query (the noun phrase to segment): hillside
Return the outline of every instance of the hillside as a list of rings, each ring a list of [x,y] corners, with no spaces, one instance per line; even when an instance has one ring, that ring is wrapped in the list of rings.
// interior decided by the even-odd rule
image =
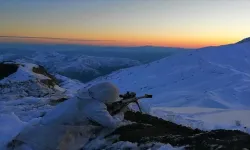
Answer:
[[[209,149],[234,147],[249,148],[249,144],[245,142],[249,140],[250,126],[250,103],[248,99],[250,95],[250,57],[250,43],[246,42],[244,43],[227,45],[216,47],[209,47],[190,52],[177,54],[151,63],[120,70],[109,75],[98,78],[86,84],[76,81],[60,75],[53,75],[47,72],[46,69],[38,65],[25,63],[7,62],[1,63],[0,69],[5,71],[0,74],[1,95],[0,98],[0,122],[1,126],[0,133],[0,146],[6,147],[7,144],[16,144],[14,143],[8,143],[28,124],[38,123],[41,118],[56,105],[72,97],[79,88],[89,86],[94,83],[105,81],[110,81],[114,83],[121,89],[121,93],[128,91],[134,91],[139,96],[146,93],[153,94],[153,98],[139,101],[143,109],[147,114],[131,112],[125,113],[125,119],[122,126],[111,132],[111,134],[101,133],[85,146],[88,149],[117,149],[118,147],[123,149],[130,148],[151,148],[156,149],[160,148],[177,149],[181,149],[184,147],[192,149],[197,148]],[[132,110],[137,110],[137,108],[131,105]],[[231,145],[226,144],[231,141]]]
[[[250,42],[247,43],[205,48],[199,50],[172,56],[147,64],[117,71],[107,76],[99,78],[91,82],[111,81],[118,85],[122,90],[124,92],[128,90],[137,92],[138,94],[151,93],[155,95],[153,100],[144,101],[152,106],[166,106],[177,107],[192,106],[216,108],[250,108],[250,101],[248,100],[250,92],[250,88],[249,84],[250,80]]]
[[[91,82],[93,83],[105,81],[110,81],[114,83],[120,88],[122,92],[133,91],[140,95],[147,93],[149,94],[153,94],[153,99],[149,99],[141,100],[140,102],[145,112],[182,124],[203,129],[236,128],[235,124],[236,120],[240,120],[244,126],[250,127],[250,119],[246,116],[250,115],[250,103],[249,99],[250,93],[250,42],[227,45],[216,47],[210,47],[199,49],[200,50],[180,54],[169,57],[147,64],[117,71],[107,76],[99,78]],[[246,129],[239,127],[243,130]]]
[[[1,62],[0,65],[0,124],[0,149],[2,150],[5,145],[14,137],[21,131],[24,126],[35,121],[44,115],[48,111],[52,109],[56,104],[65,100],[73,96],[76,91],[84,85],[81,83],[59,75],[53,75],[48,72],[44,67],[34,64],[27,63],[7,62]]]
[[[25,63],[7,62],[2,62],[0,65],[1,72],[0,75],[0,100],[5,99],[16,99],[24,97],[39,97],[50,96],[57,93],[61,93],[65,90],[58,86],[58,82],[56,78],[45,70],[44,67],[38,65]]]

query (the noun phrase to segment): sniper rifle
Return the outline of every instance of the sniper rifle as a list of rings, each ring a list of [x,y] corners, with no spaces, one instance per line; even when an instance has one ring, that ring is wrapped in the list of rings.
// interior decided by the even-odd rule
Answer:
[[[109,104],[107,104],[107,108],[110,114],[113,115],[118,114],[120,112],[131,103],[136,103],[140,111],[141,111],[141,108],[138,102],[139,99],[148,98],[152,98],[152,95],[146,94],[143,96],[136,97],[136,93],[132,92],[127,92],[126,94],[120,95],[119,94],[120,99],[121,97],[122,99],[113,103]]]

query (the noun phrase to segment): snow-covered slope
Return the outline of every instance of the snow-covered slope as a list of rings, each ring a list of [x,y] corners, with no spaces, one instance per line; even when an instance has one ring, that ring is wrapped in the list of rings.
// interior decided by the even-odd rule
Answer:
[[[81,70],[86,72],[91,71],[98,73],[98,68],[103,67],[128,67],[141,64],[137,61],[124,58],[117,58],[101,57],[82,55],[68,57],[64,54],[56,52],[36,52],[35,54],[30,57],[27,57],[23,59],[30,60],[31,60],[37,63],[40,63],[45,66],[48,66],[48,69],[53,70],[51,69],[56,69],[57,73],[58,72],[72,71]]]
[[[53,76],[46,72],[46,70],[41,66],[40,66],[33,64],[21,63],[9,62],[5,62],[0,64],[1,70],[0,87],[0,100],[12,99],[16,99],[24,97],[30,97],[28,96],[38,97],[51,96],[51,95],[59,92],[63,92],[64,90],[57,85],[57,81],[56,80]]]
[[[80,88],[84,86],[81,82],[72,80],[66,77],[58,75],[54,76],[50,74],[41,66],[35,64],[23,63],[9,62],[0,63],[0,123],[1,127],[0,132],[0,149],[4,150],[7,143],[11,141],[23,128],[27,124],[35,122],[41,117],[48,111],[54,107],[53,101],[59,100],[63,98],[69,98],[73,96],[76,91]]]
[[[123,93],[127,91],[134,91],[138,95],[142,95],[146,93],[153,94],[153,98],[140,100],[140,103],[144,111],[151,114],[173,122],[194,128],[198,128],[203,130],[220,129],[238,129],[245,132],[250,133],[250,121],[249,117],[250,111],[250,42],[243,42],[245,43],[234,44],[215,47],[210,47],[199,49],[195,51],[174,55],[151,63],[118,71],[106,76],[98,78],[90,82],[89,84],[106,81],[110,81],[114,83],[120,88]],[[137,107],[132,105],[135,110]]]
[[[189,106],[217,108],[250,108],[250,42],[244,42],[246,43],[228,45],[216,47],[212,47],[204,48],[199,50],[172,56],[155,62],[118,71],[107,76],[96,79],[94,82],[107,81],[112,81],[121,88],[122,92],[129,91],[134,91],[140,94],[148,93],[153,94],[153,99],[143,100],[142,104],[151,106],[152,107],[158,106],[165,107],[185,107]]]
[[[242,131],[250,134],[250,118],[249,120],[250,110],[248,109],[228,109],[212,108],[190,107],[153,107],[151,110],[150,114],[175,123],[178,124],[184,125],[193,128],[197,128],[203,130],[225,129],[236,130],[240,130]]]
[[[33,64],[18,64],[23,66],[18,68],[16,72],[1,80],[0,81],[0,114],[4,114],[8,115],[14,113],[17,117],[23,121],[29,121],[39,117],[54,107],[54,102],[65,98],[69,98],[73,96],[78,89],[84,86],[81,82],[72,80],[66,77],[58,75],[55,76],[57,81],[60,83],[57,85],[52,78],[43,74],[38,74],[32,71],[30,67],[40,67]],[[51,82],[44,82],[49,80]]]
[[[83,55],[81,54],[76,55],[74,54],[69,56],[65,54],[53,51],[49,52],[37,52],[33,51],[33,53],[31,52],[27,54],[23,55],[24,54],[11,54],[9,53],[0,55],[0,61],[5,61],[14,60],[20,62],[27,63],[25,62],[32,63],[33,63],[44,66],[47,70],[54,73],[58,73],[65,76],[85,82],[95,78],[95,77],[106,74],[118,69],[123,68],[139,65],[142,64],[138,61],[125,58],[100,57]]]

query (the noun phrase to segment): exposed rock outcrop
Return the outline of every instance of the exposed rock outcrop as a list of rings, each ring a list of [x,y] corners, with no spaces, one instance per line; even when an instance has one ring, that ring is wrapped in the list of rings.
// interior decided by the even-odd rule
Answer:
[[[246,38],[238,42],[237,43],[237,44],[249,42],[250,44],[250,37]]]
[[[1,80],[6,77],[7,77],[12,74],[16,72],[19,66],[16,64],[11,64],[2,62],[1,64],[0,62],[0,80]]]

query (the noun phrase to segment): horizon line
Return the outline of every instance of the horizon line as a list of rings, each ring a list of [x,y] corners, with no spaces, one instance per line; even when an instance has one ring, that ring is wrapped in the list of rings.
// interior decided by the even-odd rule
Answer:
[[[21,39],[37,39],[52,40],[56,40],[72,42],[116,42],[116,40],[98,40],[84,39],[62,38],[50,37],[46,37],[28,36],[8,36],[0,35],[0,40],[1,38],[16,39],[14,38]],[[176,47],[168,46],[164,46],[146,45],[138,45],[134,46],[130,45],[108,45],[94,44],[72,43],[68,43],[71,45],[77,45],[94,46],[111,47],[157,47],[174,48],[192,49],[197,49],[195,48],[189,48],[177,46]],[[12,41],[11,43],[31,43],[29,42],[16,42]],[[67,44],[65,43],[53,43],[56,44]],[[37,44],[41,44],[42,43],[38,43],[34,42]],[[46,44],[48,43],[44,43],[42,44]],[[0,42],[1,44],[1,40]]]
[[[238,40],[237,42],[224,44],[216,45],[206,45],[199,47],[186,47],[176,46],[172,46],[148,45],[112,45],[114,44],[108,45],[99,44],[81,43],[64,43],[50,42],[48,43],[59,44],[64,44],[77,45],[94,46],[114,47],[157,47],[174,48],[192,49],[199,49],[208,47],[221,46],[231,44],[235,44],[239,42]],[[38,39],[51,40],[55,40],[73,42],[116,42],[116,40],[102,40],[84,39],[64,38],[50,37],[46,37],[28,36],[10,36],[0,35],[0,39],[2,38],[13,39]],[[44,44],[48,44],[47,42],[43,43],[30,42],[26,41],[27,42],[8,41],[11,43],[29,43]],[[4,42],[0,40],[0,44],[1,43],[7,43],[5,42]]]

